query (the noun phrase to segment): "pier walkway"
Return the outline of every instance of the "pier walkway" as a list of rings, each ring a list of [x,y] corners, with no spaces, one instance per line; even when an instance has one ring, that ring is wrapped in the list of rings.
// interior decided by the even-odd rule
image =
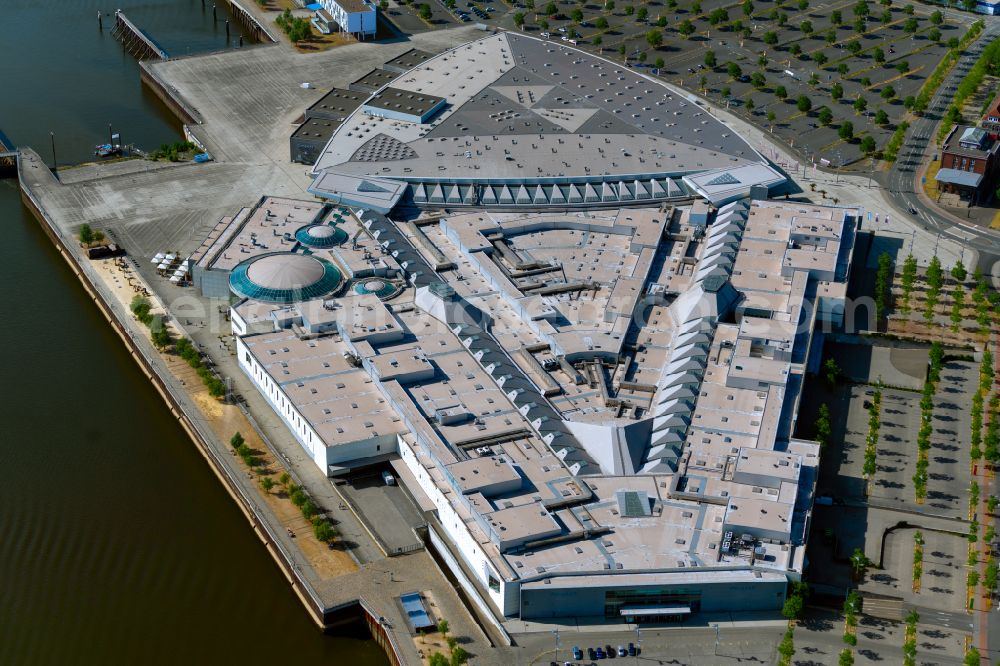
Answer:
[[[140,60],[154,58],[165,60],[169,59],[167,52],[150,36],[136,25],[120,10],[115,11],[115,22],[110,33],[122,42],[127,52]]]

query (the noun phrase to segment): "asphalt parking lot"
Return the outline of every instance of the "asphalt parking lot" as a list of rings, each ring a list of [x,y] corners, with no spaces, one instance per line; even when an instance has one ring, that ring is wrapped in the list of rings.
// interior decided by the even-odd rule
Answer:
[[[361,516],[365,524],[377,529],[377,535],[388,551],[406,550],[423,545],[413,530],[425,523],[418,509],[406,494],[405,490],[397,483],[390,486],[385,484],[381,476],[382,468],[376,467],[364,469],[335,481],[340,492],[352,503],[353,507]],[[386,465],[385,469],[393,473],[390,468]]]
[[[861,138],[870,135],[881,149],[905,113],[904,99],[916,95],[927,76],[948,50],[949,39],[959,40],[973,20],[930,19],[934,8],[919,4],[886,6],[869,1],[867,20],[855,15],[855,0],[732,3],[721,0],[670,0],[646,3],[614,0],[607,2],[549,2],[524,0],[502,15],[497,11],[490,21],[517,30],[513,17],[518,11],[524,15],[523,31],[537,36],[547,33],[551,39],[572,40],[577,46],[620,61],[712,98],[778,135],[807,158],[867,171],[870,166],[861,151]],[[800,96],[809,98],[811,109],[802,112],[797,101]],[[853,138],[841,137],[843,124],[851,123]],[[875,122],[878,111],[885,111],[884,123]],[[823,106],[830,110],[829,121],[820,113]],[[714,54],[714,67],[705,57]],[[730,62],[740,69],[730,71]]]

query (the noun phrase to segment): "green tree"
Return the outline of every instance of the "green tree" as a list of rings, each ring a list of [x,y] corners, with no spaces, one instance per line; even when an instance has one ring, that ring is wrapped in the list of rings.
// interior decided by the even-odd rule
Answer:
[[[830,438],[832,435],[832,425],[830,407],[825,403],[820,405],[818,416],[816,422],[816,440],[822,447],[829,443]]]
[[[847,49],[852,55],[856,55],[862,50],[862,46],[859,40],[851,40],[847,45]]]
[[[793,629],[790,625],[785,633],[783,638],[778,647],[778,652],[781,657],[781,664],[789,664],[795,653],[795,650],[793,636]]]
[[[959,282],[963,282],[967,279],[968,275],[967,270],[962,262],[958,259],[952,268],[950,272],[952,276],[955,280]]]
[[[592,40],[592,44],[597,47],[601,47],[602,45],[603,40],[601,35],[595,35]]]
[[[853,107],[856,113],[862,113],[866,110],[867,106],[867,102],[865,98],[860,96],[854,101]]]
[[[860,148],[863,154],[870,156],[874,155],[877,151],[877,145],[875,139],[870,135],[865,135],[861,141]]]
[[[429,21],[432,17],[432,11],[430,5],[426,3],[420,3],[418,11],[418,16],[425,21]]]
[[[729,62],[727,65],[727,73],[731,79],[736,79],[742,75],[742,69],[737,63],[733,62]]]
[[[880,47],[876,47],[872,52],[875,62],[881,64],[885,62],[886,58],[884,50]]]
[[[813,30],[813,23],[809,20],[805,20],[800,23],[800,29],[804,34],[808,35],[812,34]]]
[[[727,10],[723,8],[716,8],[710,12],[708,18],[710,25],[715,26],[729,21],[729,16]]]
[[[839,138],[845,141],[851,141],[854,136],[854,132],[853,123],[850,121],[844,121],[838,129],[838,134]]]
[[[819,109],[818,116],[817,116],[820,123],[824,126],[829,126],[833,119],[833,113],[828,107],[824,106]]]
[[[559,10],[557,5],[553,2],[549,2],[545,7],[544,12],[547,16],[553,17],[557,15]]]
[[[637,11],[636,18],[638,22],[645,22],[648,17],[648,8],[645,6],[641,6]],[[582,11],[581,13],[581,21],[582,19]]]
[[[812,107],[812,103],[808,96],[800,95],[797,99],[796,105],[798,110],[803,113],[808,113]]]
[[[861,578],[871,565],[872,563],[867,557],[862,549],[858,546],[853,552],[850,558],[851,567],[856,577]]]
[[[450,662],[447,657],[440,653],[436,652],[430,656],[429,661],[429,666],[450,666]]]
[[[661,30],[657,29],[652,29],[646,33],[646,40],[649,45],[654,48],[658,47],[662,44],[663,40],[663,34]]]
[[[607,30],[609,27],[609,23],[605,17],[599,17],[595,22],[595,27],[601,30]]]
[[[775,86],[774,93],[778,100],[783,100],[787,98],[787,92],[786,88],[782,85]]]
[[[445,636],[449,633],[450,626],[448,620],[441,618],[437,623],[436,627],[438,632]]]
[[[828,59],[826,55],[822,51],[818,51],[812,55],[812,60],[817,63],[818,66],[822,67],[826,63]]]
[[[765,44],[772,46],[778,44],[778,34],[774,31],[767,31],[763,36],[763,40]]]
[[[746,17],[751,17],[754,11],[754,5],[752,0],[744,0],[741,6],[743,12]]]
[[[875,113],[874,121],[877,125],[882,126],[888,124],[889,120],[888,114],[884,110],[880,108]]]
[[[243,436],[238,431],[230,438],[230,444],[234,451],[238,451],[245,443]]]
[[[941,11],[936,10],[929,16],[930,20],[933,25],[938,26],[942,24],[944,20],[943,16]]]
[[[695,32],[695,27],[689,19],[685,18],[681,22],[678,28],[679,33],[684,37],[688,37]]]
[[[513,21],[516,27],[520,29],[524,27],[523,26],[525,21],[525,14],[520,11],[514,13],[513,17]]]
[[[843,24],[842,12],[839,10],[832,11],[830,16],[832,25],[835,26],[839,26]]]
[[[715,68],[717,65],[717,58],[716,54],[713,50],[709,50],[705,52],[703,61],[705,66],[709,68]]]
[[[823,366],[823,375],[826,382],[830,387],[835,386],[841,374],[841,371],[835,359],[831,357],[826,359]]]
[[[268,476],[262,476],[260,480],[261,485],[265,492],[266,493],[270,493],[275,484],[272,478]]]
[[[461,645],[455,645],[451,651],[451,655],[450,666],[461,666],[468,661],[469,656],[466,650]]]
[[[905,19],[903,27],[904,31],[908,34],[913,34],[917,31],[918,27],[918,20],[912,17]]]
[[[849,648],[845,648],[839,653],[838,662],[838,666],[854,666],[855,660],[852,650]]]
[[[927,39],[931,41],[936,43],[940,41],[942,34],[940,30],[936,27],[931,29],[926,33]]]
[[[763,88],[766,84],[766,80],[764,75],[758,71],[759,72],[754,72],[751,76],[751,82],[754,88],[759,90]]]
[[[625,7],[624,12],[627,16],[633,16],[635,12],[635,8],[630,5]]]
[[[80,243],[85,246],[87,246],[94,241],[94,233],[90,225],[86,223],[81,225],[78,234]]]
[[[839,83],[834,83],[830,91],[830,95],[832,100],[836,102],[840,100],[843,96],[844,92],[843,86]]]
[[[910,70],[909,62],[904,60],[899,62],[895,65],[895,69],[896,69],[898,73],[902,75],[908,73]]]

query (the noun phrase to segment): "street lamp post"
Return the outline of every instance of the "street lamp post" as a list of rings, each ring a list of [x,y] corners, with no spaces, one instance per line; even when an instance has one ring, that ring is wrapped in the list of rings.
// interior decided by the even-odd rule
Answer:
[[[636,664],[638,664],[639,654],[641,651],[641,635],[640,633],[641,629],[637,624],[636,629],[636,645],[635,658]]]
[[[558,661],[559,657],[560,640],[559,635],[559,630],[555,629],[552,633],[554,634],[555,642],[555,660]]]
[[[52,152],[53,166],[54,173],[57,169],[57,164],[54,133],[50,131],[51,149]]]
[[[720,626],[717,622],[711,626],[715,629],[716,634],[714,650],[714,655],[718,657],[718,649],[720,642]]]

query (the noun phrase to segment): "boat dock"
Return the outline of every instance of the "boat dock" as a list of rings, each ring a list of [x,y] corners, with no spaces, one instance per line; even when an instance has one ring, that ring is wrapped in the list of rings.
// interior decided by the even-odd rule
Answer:
[[[169,55],[156,41],[143,30],[134,24],[121,10],[116,10],[115,15],[115,23],[111,31],[112,35],[121,41],[127,51],[139,60],[154,59],[169,60]]]

